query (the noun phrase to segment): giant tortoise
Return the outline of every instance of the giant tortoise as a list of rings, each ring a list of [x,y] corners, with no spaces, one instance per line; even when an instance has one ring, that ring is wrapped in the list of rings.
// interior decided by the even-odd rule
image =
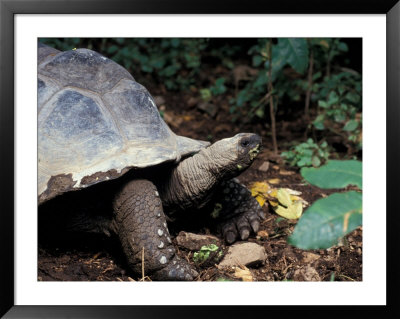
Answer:
[[[196,270],[185,260],[178,257],[172,243],[167,224],[169,218],[182,218],[195,212],[204,212],[203,208],[214,203],[218,209],[219,216],[212,215],[218,223],[225,241],[230,244],[239,239],[246,240],[252,231],[257,232],[264,213],[249,191],[234,178],[250,166],[260,150],[261,139],[257,134],[243,133],[210,144],[174,134],[161,117],[153,99],[145,87],[138,83],[126,69],[100,54],[88,49],[78,49],[62,52],[39,43],[38,48],[38,195],[39,215],[48,218],[70,230],[101,233],[118,238],[130,268],[139,274],[144,262],[146,274],[154,280],[193,280],[197,275]],[[60,211],[66,212],[66,219],[62,219]]]

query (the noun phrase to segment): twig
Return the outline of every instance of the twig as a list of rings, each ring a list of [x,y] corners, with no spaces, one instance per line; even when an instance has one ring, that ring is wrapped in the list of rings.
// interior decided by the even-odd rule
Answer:
[[[272,138],[274,155],[277,155],[278,153],[277,141],[276,136],[276,125],[274,108],[272,91],[273,93],[272,72],[272,39],[270,39],[269,42],[269,54],[268,52],[269,59],[268,80],[268,88],[269,100],[270,108],[271,128]]]
[[[144,247],[142,247],[142,280],[143,282],[145,278],[144,269]]]
[[[356,281],[356,280],[350,277],[340,274],[339,273],[338,277],[342,277],[352,281]]]

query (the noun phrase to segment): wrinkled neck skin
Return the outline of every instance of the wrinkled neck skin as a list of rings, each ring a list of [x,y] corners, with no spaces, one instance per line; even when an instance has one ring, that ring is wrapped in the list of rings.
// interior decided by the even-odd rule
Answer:
[[[200,208],[207,204],[211,198],[215,189],[221,182],[232,178],[244,171],[244,166],[238,166],[237,155],[237,151],[233,150],[223,143],[215,143],[207,148],[203,149],[198,153],[180,162],[166,179],[163,184],[159,187],[161,197],[164,207],[172,211],[183,210],[190,208]]]

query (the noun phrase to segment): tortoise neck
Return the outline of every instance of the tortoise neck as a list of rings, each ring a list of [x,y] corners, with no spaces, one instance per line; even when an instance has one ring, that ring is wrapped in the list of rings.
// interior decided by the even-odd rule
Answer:
[[[184,210],[188,208],[200,208],[207,204],[213,195],[213,190],[224,180],[229,177],[229,171],[222,163],[219,159],[212,155],[212,145],[209,148],[203,149],[198,153],[180,162],[172,171],[160,188],[162,201],[165,206],[173,210]]]

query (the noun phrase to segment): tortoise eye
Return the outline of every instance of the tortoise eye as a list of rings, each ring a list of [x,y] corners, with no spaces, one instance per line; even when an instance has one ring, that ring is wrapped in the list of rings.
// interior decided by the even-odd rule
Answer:
[[[247,147],[248,146],[250,142],[246,139],[247,140],[243,140],[241,143],[241,144],[243,147]]]

